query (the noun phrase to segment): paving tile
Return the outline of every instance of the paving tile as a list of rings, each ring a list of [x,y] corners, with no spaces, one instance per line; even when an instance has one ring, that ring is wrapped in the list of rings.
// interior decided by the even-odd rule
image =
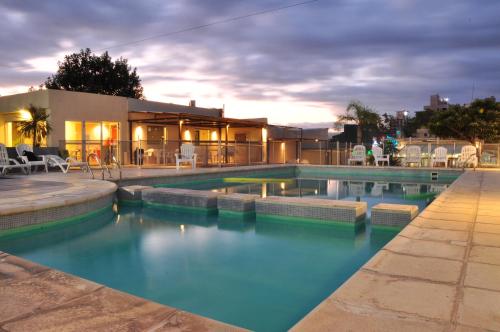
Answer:
[[[404,314],[435,319],[439,319],[447,321],[451,319],[451,315],[456,288],[454,286],[422,281],[409,280],[405,278],[400,278],[390,277],[379,274],[373,274],[359,270],[355,275],[348,280],[334,295],[335,300],[353,306],[358,305],[362,307],[367,306],[381,310],[388,310]]]
[[[500,234],[500,223],[498,224],[477,223],[476,223],[474,227],[474,232],[491,233]]]
[[[243,329],[238,327],[232,326],[213,320],[183,311],[175,311],[173,314],[159,324],[159,326],[154,328],[154,332],[186,331],[184,332],[195,331],[222,331],[227,332],[246,331]]]
[[[485,264],[473,262],[468,262],[465,279],[465,285],[467,286],[490,289],[493,290],[500,291],[500,265],[495,265]]]
[[[48,270],[26,278],[0,281],[0,302],[3,308],[0,312],[0,322],[8,320],[32,312],[49,308],[55,305],[61,304],[73,298],[86,294],[95,290],[101,286],[92,282],[53,270]]]
[[[18,257],[10,255],[5,255],[0,258],[0,284],[5,280],[17,280],[31,277],[34,274],[49,270],[49,268],[37,264],[27,260],[22,259]]]
[[[35,331],[42,327],[46,330],[75,331],[140,331],[157,325],[174,313],[175,309],[166,307],[106,288],[99,290],[78,298],[65,304],[34,313],[21,319],[15,320],[3,325],[3,328],[9,331]]]
[[[477,214],[480,215],[490,216],[498,218],[500,217],[500,210],[496,209],[492,202],[491,206],[483,206],[483,205],[478,208]]]
[[[476,218],[476,222],[492,224],[500,225],[500,217],[495,217],[484,215],[478,215]]]
[[[485,330],[481,328],[467,326],[459,324],[455,326],[452,329],[453,332],[485,332]]]
[[[500,247],[478,246],[474,245],[471,250],[469,257],[469,261],[471,261],[491,264],[500,265]]]
[[[475,216],[471,214],[449,213],[444,213],[425,211],[425,210],[419,215],[424,218],[438,220],[463,221],[461,222],[473,222],[475,218]]]
[[[478,245],[500,247],[500,234],[474,232],[473,237],[473,244]]]
[[[463,260],[465,253],[465,249],[463,246],[459,246],[436,241],[418,240],[411,239],[400,236],[397,236],[385,246],[385,249],[398,253],[407,254],[418,256],[431,257],[444,258],[456,260]]]
[[[367,263],[363,268],[385,274],[396,276],[403,276],[423,279],[440,282],[457,283],[460,277],[462,262],[437,258],[417,257],[392,253],[385,250],[382,250]]]
[[[313,310],[311,314],[296,324],[290,331],[295,332],[303,332],[330,331],[334,332],[353,331],[361,331],[380,332],[395,331],[416,332],[427,331],[431,332],[438,331],[445,331],[446,323],[434,320],[418,318],[411,315],[405,315],[401,313],[393,314],[384,311],[370,310],[366,310],[362,307],[358,307],[352,308],[328,299]]]
[[[437,220],[427,219],[419,216],[412,221],[411,225],[420,227],[441,229],[450,230],[466,231],[472,229],[472,224],[467,222],[462,222],[442,220]]]
[[[447,230],[443,230],[417,227],[409,225],[400,232],[400,235],[414,239],[426,240],[443,241],[449,242],[450,241],[467,241],[468,237],[468,232],[464,231]]]
[[[464,287],[463,291],[464,293],[463,299],[460,301],[457,320],[461,324],[491,330],[500,331],[500,292],[496,292],[467,287]]]

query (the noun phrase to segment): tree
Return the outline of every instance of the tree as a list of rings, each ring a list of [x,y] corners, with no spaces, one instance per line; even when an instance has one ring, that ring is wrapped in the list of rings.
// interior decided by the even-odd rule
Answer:
[[[490,142],[497,142],[500,138],[500,103],[493,97],[482,99],[477,99],[469,105],[451,105],[447,110],[443,110],[436,112],[431,119],[429,126],[432,133],[441,138],[456,138],[466,140],[473,144],[479,140],[484,140]]]
[[[58,62],[59,67],[57,73],[47,78],[44,84],[47,89],[58,89],[72,91],[76,91],[143,99],[143,89],[140,78],[137,73],[136,68],[132,69],[128,64],[128,60],[121,57],[113,62],[107,51],[99,56],[94,54],[88,48],[77,53],[66,55],[63,62]]]
[[[358,101],[351,101],[347,107],[345,115],[339,115],[339,121],[344,123],[349,122],[353,122],[358,125],[357,132],[357,142],[360,143],[364,142],[364,132],[367,130],[378,130],[381,123],[381,119],[378,113],[377,113],[369,107],[365,105]]]
[[[48,121],[49,115],[45,108],[37,107],[30,104],[29,108],[26,110],[30,113],[30,118],[26,120],[19,122],[18,127],[18,131],[24,136],[28,138],[32,136],[33,142],[33,148],[40,146],[43,139],[51,132],[52,128]]]

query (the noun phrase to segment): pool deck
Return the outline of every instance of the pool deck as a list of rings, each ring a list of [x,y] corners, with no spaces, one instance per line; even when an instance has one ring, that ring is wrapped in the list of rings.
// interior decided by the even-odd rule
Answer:
[[[467,171],[342,286],[293,327],[294,331],[402,331],[500,331],[500,170]],[[0,307],[5,309],[0,310],[0,331],[53,330],[173,330],[186,331],[233,330],[237,328],[132,296],[4,253],[0,253]],[[117,189],[114,183],[88,179],[88,174],[73,171],[68,174],[54,173],[41,173],[30,176],[14,175],[0,180],[0,216],[24,209],[33,210],[67,204],[73,200],[85,200],[88,195],[99,195],[94,190],[100,188]],[[177,171],[170,169],[124,168],[123,179],[135,179],[223,172],[230,169],[202,169]],[[246,170],[260,168],[276,168],[276,165],[238,168]],[[112,177],[118,178],[115,170]]]
[[[479,170],[466,172],[343,285],[294,326],[293,331],[500,331],[500,170]]]
[[[23,259],[0,252],[0,331],[163,331],[245,331],[239,328],[146,300],[109,288],[93,282],[33,263]]]

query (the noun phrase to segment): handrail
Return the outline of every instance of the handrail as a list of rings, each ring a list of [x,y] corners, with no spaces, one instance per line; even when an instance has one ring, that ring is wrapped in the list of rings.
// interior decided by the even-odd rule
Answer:
[[[122,170],[121,166],[119,162],[113,154],[112,159],[112,164],[115,164],[117,167],[119,171],[119,178],[121,181],[122,177]]]
[[[104,171],[106,170],[108,173],[110,178],[112,178],[112,177],[111,173],[108,167],[104,164],[103,165],[100,159],[96,153],[90,153],[87,157],[87,162],[89,165],[89,169],[93,179],[95,178],[94,174],[90,166],[90,158],[93,157],[100,167],[102,175],[102,180],[106,179],[105,178]]]

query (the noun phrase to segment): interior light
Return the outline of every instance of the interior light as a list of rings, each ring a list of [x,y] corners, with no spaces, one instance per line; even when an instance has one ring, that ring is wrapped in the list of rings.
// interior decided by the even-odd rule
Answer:
[[[191,139],[191,134],[189,130],[185,130],[184,135],[184,140],[191,141],[192,137]]]
[[[262,140],[264,143],[267,142],[268,137],[268,133],[267,128],[262,128]]]
[[[217,133],[216,131],[212,131],[211,134],[211,140],[213,141],[217,141],[218,138]]]
[[[135,136],[137,139],[138,140],[142,140],[143,138],[143,128],[140,126],[139,126],[135,128]]]

